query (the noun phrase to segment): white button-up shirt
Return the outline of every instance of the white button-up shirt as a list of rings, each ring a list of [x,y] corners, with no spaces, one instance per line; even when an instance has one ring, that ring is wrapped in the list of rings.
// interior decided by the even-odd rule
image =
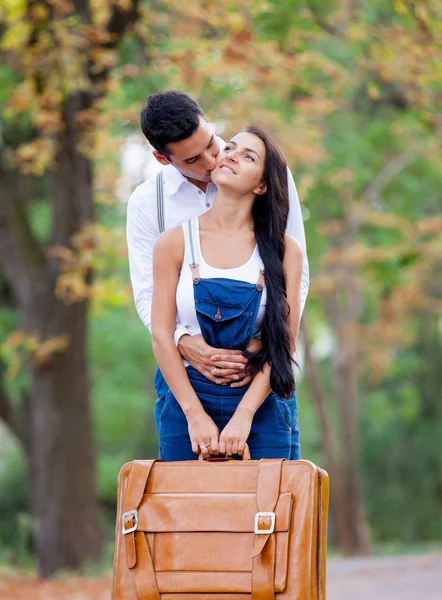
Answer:
[[[157,206],[156,177],[152,177],[135,189],[129,200],[127,210],[127,241],[129,258],[130,274],[136,308],[141,319],[146,327],[151,331],[151,309],[153,286],[153,248],[156,240],[160,233],[158,221]],[[217,187],[210,181],[205,192],[193,184],[172,165],[168,165],[163,169],[164,209],[165,229],[170,229],[206,212],[212,207]],[[300,244],[303,252],[303,266],[301,284],[301,313],[304,307],[309,288],[309,271],[303,222],[298,195],[290,170],[288,170],[288,180],[290,209],[287,228],[287,233],[296,238]],[[185,327],[177,322],[174,338],[176,344],[182,335],[188,333]]]

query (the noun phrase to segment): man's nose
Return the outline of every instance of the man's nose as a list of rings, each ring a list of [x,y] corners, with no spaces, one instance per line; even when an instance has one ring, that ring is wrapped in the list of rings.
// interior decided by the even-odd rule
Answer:
[[[207,153],[205,158],[206,158],[205,162],[205,166],[207,170],[212,170],[215,168],[216,164],[216,157],[211,154],[212,153]]]

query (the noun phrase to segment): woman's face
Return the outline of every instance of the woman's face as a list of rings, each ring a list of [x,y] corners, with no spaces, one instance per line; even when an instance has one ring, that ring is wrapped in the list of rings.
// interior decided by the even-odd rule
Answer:
[[[220,152],[217,158],[217,163],[216,167],[212,172],[212,181],[219,187],[225,187],[230,188],[239,194],[258,193],[262,192],[263,177],[266,154],[265,146],[262,140],[255,135],[247,132],[240,132],[231,139]]]

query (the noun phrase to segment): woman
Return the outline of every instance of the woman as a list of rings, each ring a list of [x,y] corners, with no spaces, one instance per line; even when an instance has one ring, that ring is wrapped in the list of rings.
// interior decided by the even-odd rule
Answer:
[[[300,284],[302,268],[302,251],[297,241],[285,234],[288,212],[287,167],[281,151],[263,131],[254,127],[249,127],[232,138],[219,155],[212,177],[218,188],[213,208],[202,216],[161,234],[154,248],[154,286],[152,308],[152,327],[153,349],[160,368],[170,388],[161,417],[160,453],[167,461],[196,459],[200,451],[206,458],[211,454],[241,454],[247,441],[252,459],[269,458],[288,458],[290,454],[290,412],[285,400],[294,390],[293,360],[300,310]],[[183,362],[173,340],[177,318],[193,335],[201,333],[207,342],[215,347],[245,350],[254,379],[248,387],[238,388],[217,385]],[[254,353],[246,351],[251,338],[260,334],[262,347]]]

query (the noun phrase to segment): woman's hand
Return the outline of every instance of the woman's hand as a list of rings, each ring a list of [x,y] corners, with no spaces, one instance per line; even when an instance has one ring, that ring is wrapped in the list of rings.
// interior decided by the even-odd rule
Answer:
[[[230,455],[237,454],[242,455],[243,453],[245,444],[249,436],[252,424],[254,414],[251,410],[238,407],[231,419],[221,433],[219,440],[219,452],[222,454],[226,454]]]
[[[197,412],[186,415],[188,423],[189,434],[192,446],[192,451],[197,454],[201,453],[206,459],[212,454],[218,454],[219,443],[219,429],[211,418],[203,409],[199,409]]]

